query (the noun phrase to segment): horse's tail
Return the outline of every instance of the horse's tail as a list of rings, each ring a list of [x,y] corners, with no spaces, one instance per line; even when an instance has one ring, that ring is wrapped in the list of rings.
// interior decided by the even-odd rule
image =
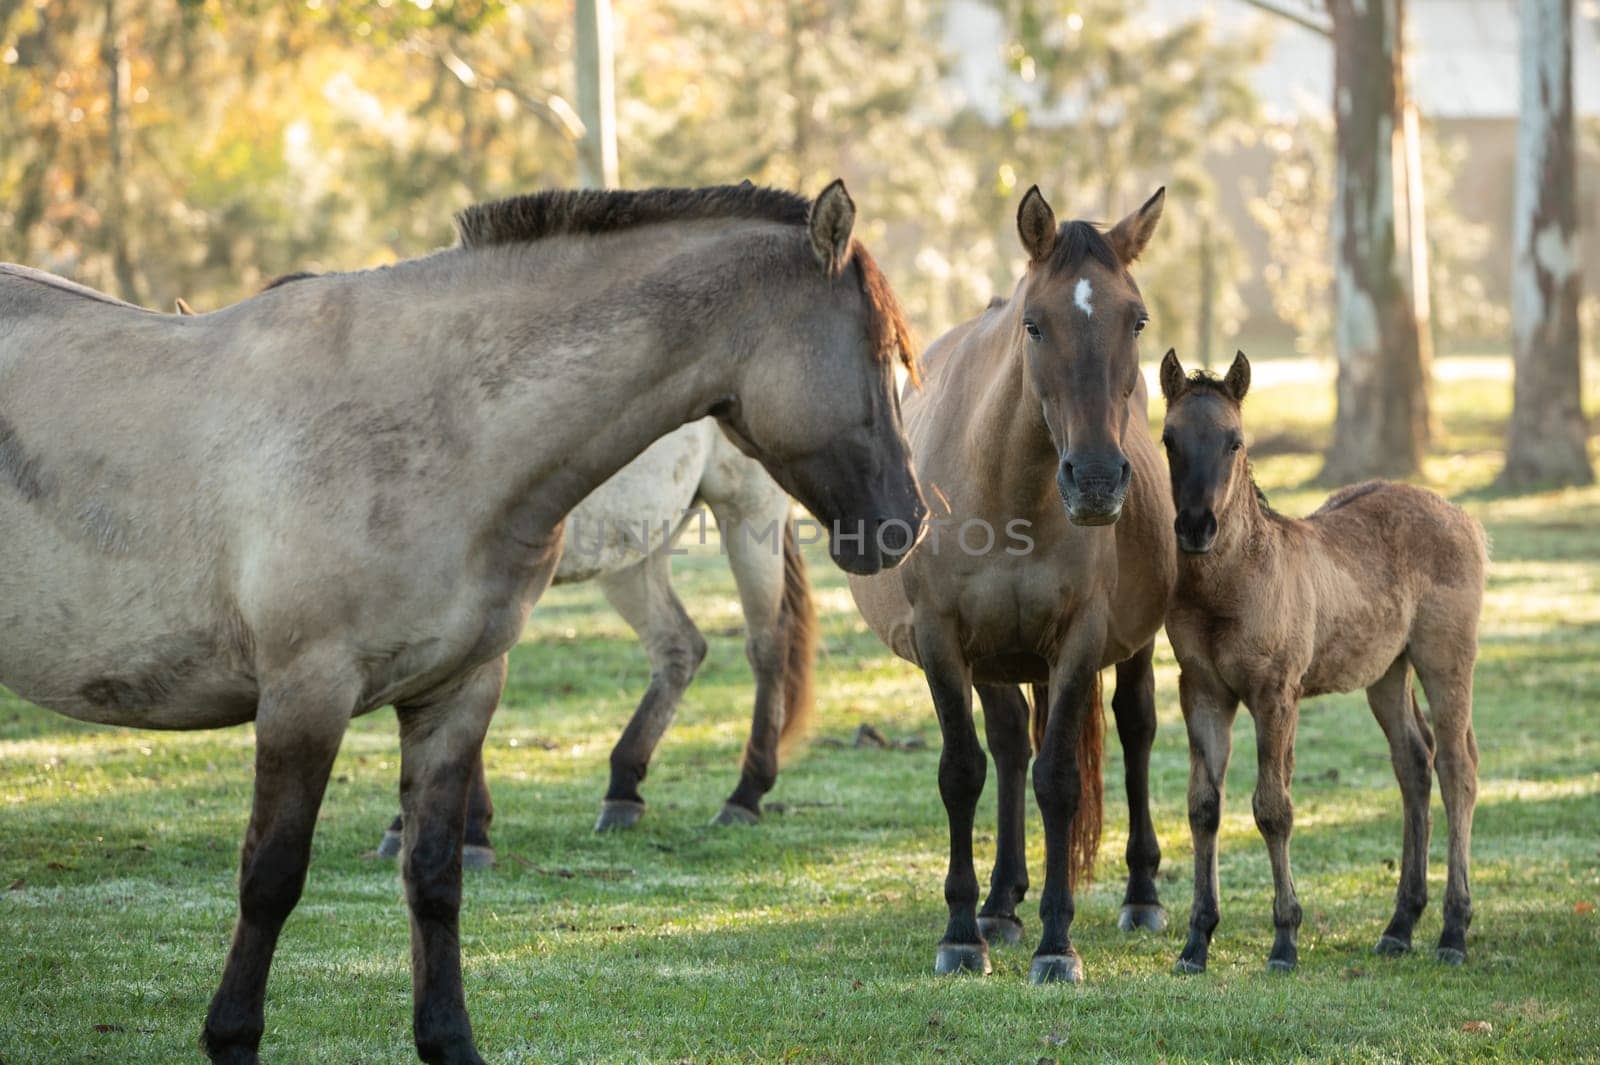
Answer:
[[[780,608],[781,630],[785,636],[783,687],[784,718],[780,731],[780,752],[786,752],[807,732],[813,713],[813,672],[817,641],[817,620],[805,563],[792,523],[785,520],[783,536],[784,585]]]
[[[1071,849],[1068,858],[1069,889],[1076,890],[1078,885],[1090,881],[1099,848],[1103,817],[1103,759],[1105,732],[1101,676],[1098,670],[1094,676],[1091,702],[1081,728],[1076,750],[1080,787],[1079,799],[1070,828]],[[1031,717],[1033,746],[1036,754],[1042,746],[1049,705],[1047,689],[1042,685],[1034,685]]]

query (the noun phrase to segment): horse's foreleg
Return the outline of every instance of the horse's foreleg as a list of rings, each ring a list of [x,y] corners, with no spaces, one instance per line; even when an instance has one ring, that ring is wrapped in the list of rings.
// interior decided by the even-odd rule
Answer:
[[[953,630],[933,619],[919,618],[916,623],[917,648],[941,729],[942,747],[938,774],[940,793],[946,810],[949,829],[949,863],[944,887],[948,911],[947,928],[937,948],[935,971],[940,974],[968,971],[986,974],[991,971],[987,945],[977,923],[978,882],[973,861],[972,836],[975,812],[986,776],[986,760],[976,734],[971,705],[971,677]]]
[[[647,775],[650,759],[674,717],[678,703],[706,654],[707,645],[670,584],[670,554],[665,546],[631,567],[599,578],[605,597],[636,633],[649,656],[652,670],[649,686],[610,756],[610,781],[595,828],[596,832],[631,827],[642,817],[645,806],[639,787]]]
[[[1073,823],[1078,811],[1084,784],[1079,766],[1078,747],[1088,713],[1099,711],[1095,695],[1103,632],[1079,631],[1070,641],[1071,647],[1052,668],[1049,696],[1050,703],[1043,741],[1033,767],[1033,785],[1045,829],[1045,879],[1040,898],[1041,937],[1028,975],[1031,983],[1081,982],[1084,967],[1070,939],[1070,929],[1075,913],[1072,884]]]
[[[462,849],[470,788],[476,767],[480,766],[483,740],[504,685],[506,661],[504,656],[476,670],[442,697],[427,703],[397,708],[401,743],[400,797],[405,835],[400,861],[411,922],[414,1039],[420,1057],[431,1065],[482,1065],[473,1043],[462,987],[458,922],[462,891]]]
[[[1231,752],[1231,730],[1237,707],[1237,698],[1216,684],[1201,682],[1186,669],[1180,676],[1180,699],[1188,736],[1190,771],[1187,801],[1188,816],[1194,848],[1194,886],[1188,938],[1174,969],[1180,973],[1200,973],[1206,970],[1210,942],[1220,918],[1217,838],[1220,826],[1225,775]]]
[[[1393,768],[1401,790],[1404,822],[1401,868],[1394,915],[1374,948],[1379,954],[1396,955],[1410,951],[1414,925],[1426,906],[1432,772],[1432,738],[1425,723],[1414,711],[1407,658],[1398,657],[1381,680],[1367,689],[1368,702],[1388,740]]]
[[[1149,761],[1156,729],[1152,642],[1116,668],[1116,684],[1112,707],[1125,764],[1125,782],[1129,813],[1129,838],[1125,855],[1129,875],[1124,901],[1119,916],[1119,927],[1126,932],[1140,927],[1159,932],[1167,928],[1167,915],[1160,903],[1155,878],[1160,862],[1160,849],[1152,821],[1149,793]]]
[[[1273,918],[1276,936],[1267,962],[1270,971],[1287,972],[1297,967],[1297,936],[1302,917],[1290,867],[1289,846],[1293,825],[1291,786],[1294,763],[1294,741],[1298,712],[1297,698],[1287,693],[1273,692],[1248,702],[1256,727],[1258,774],[1252,805],[1255,821],[1267,847],[1274,883]]]
[[[281,928],[302,894],[315,824],[331,768],[359,695],[360,679],[309,663],[264,687],[256,721],[254,805],[241,854],[238,921],[219,987],[209,1006],[201,1043],[213,1062],[246,1065],[256,1062],[258,1045],[264,1028],[264,997],[269,968]]]
[[[977,690],[983,707],[986,740],[999,780],[996,856],[989,893],[977,918],[982,932],[988,942],[1017,943],[1022,939],[1023,925],[1015,910],[1024,899],[1029,885],[1025,844],[1027,772],[1030,759],[1030,707],[1020,687],[1005,685],[979,685]]]

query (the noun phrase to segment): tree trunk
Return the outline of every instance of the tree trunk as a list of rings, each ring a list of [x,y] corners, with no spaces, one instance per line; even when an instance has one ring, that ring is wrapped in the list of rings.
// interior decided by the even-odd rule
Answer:
[[[1587,429],[1581,407],[1581,370],[1579,329],[1580,265],[1577,220],[1572,63],[1572,0],[1523,0],[1521,8],[1521,97],[1514,209],[1513,329],[1515,370],[1514,397],[1502,483],[1511,488],[1542,484],[1589,484],[1595,479],[1587,451]]]
[[[127,197],[125,147],[127,121],[126,106],[129,84],[129,68],[123,52],[116,0],[105,0],[104,9],[105,21],[102,39],[102,59],[108,75],[108,193],[105,214],[106,243],[120,297],[131,302],[141,302],[141,296],[127,241]]]
[[[580,184],[586,187],[614,187],[618,179],[615,116],[613,38],[610,0],[576,0],[576,37],[577,109],[585,129],[577,148]]]
[[[1333,440],[1322,473],[1323,480],[1345,482],[1377,476],[1405,476],[1419,471],[1429,421],[1417,323],[1399,259],[1397,226],[1403,221],[1395,179],[1394,143],[1404,104],[1402,0],[1330,0],[1334,28],[1337,183],[1335,208],[1337,401]]]

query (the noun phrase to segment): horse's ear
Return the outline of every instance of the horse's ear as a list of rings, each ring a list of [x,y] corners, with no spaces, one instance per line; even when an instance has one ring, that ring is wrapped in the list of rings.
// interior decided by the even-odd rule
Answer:
[[[1038,263],[1046,260],[1054,249],[1057,236],[1057,223],[1052,209],[1041,194],[1037,185],[1033,185],[1024,196],[1019,206],[1017,220],[1019,237],[1032,262]]]
[[[177,297],[175,301],[175,314],[182,316],[192,316],[196,313],[188,303],[181,297]]]
[[[1224,380],[1224,386],[1229,395],[1237,402],[1242,402],[1249,388],[1251,375],[1250,365],[1248,360],[1242,351],[1237,351],[1235,358]]]
[[[1120,221],[1107,234],[1107,239],[1119,260],[1125,266],[1135,262],[1146,246],[1163,214],[1165,190],[1163,186],[1137,210]]]
[[[1174,349],[1169,349],[1161,362],[1159,374],[1160,387],[1167,404],[1172,403],[1182,391],[1185,383],[1185,374]]]
[[[829,277],[836,277],[843,269],[848,257],[855,214],[855,206],[841,179],[835,179],[819,195],[811,207],[808,223],[809,235],[814,251]]]

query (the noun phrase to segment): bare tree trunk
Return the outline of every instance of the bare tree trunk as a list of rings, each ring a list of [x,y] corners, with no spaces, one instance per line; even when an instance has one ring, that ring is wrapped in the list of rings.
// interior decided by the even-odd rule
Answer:
[[[1214,311],[1216,296],[1215,266],[1211,219],[1209,208],[1203,208],[1199,220],[1200,231],[1198,244],[1199,264],[1199,302],[1197,314],[1197,357],[1202,368],[1210,369],[1212,362],[1212,345],[1214,329]]]
[[[1541,484],[1588,484],[1595,480],[1587,451],[1587,429],[1582,410],[1579,310],[1580,286],[1572,67],[1572,0],[1521,0],[1521,107],[1515,189],[1513,311],[1515,375],[1514,398],[1502,483],[1512,488]]]
[[[1343,482],[1378,476],[1408,475],[1419,471],[1427,429],[1426,395],[1417,324],[1398,252],[1397,228],[1402,219],[1395,180],[1394,135],[1403,120],[1403,0],[1330,0],[1334,31],[1337,183],[1335,210],[1337,405],[1333,439],[1322,473],[1323,480]]]
[[[585,128],[578,150],[580,184],[589,187],[614,187],[618,180],[617,147],[615,138],[614,49],[610,0],[576,0],[576,50],[578,111]]]
[[[127,62],[123,53],[116,0],[104,0],[105,22],[102,39],[102,59],[108,73],[108,152],[109,186],[105,216],[106,240],[120,297],[133,302],[141,302],[137,277],[128,248],[126,231],[127,199],[125,148],[127,119],[126,106],[130,76]]]

